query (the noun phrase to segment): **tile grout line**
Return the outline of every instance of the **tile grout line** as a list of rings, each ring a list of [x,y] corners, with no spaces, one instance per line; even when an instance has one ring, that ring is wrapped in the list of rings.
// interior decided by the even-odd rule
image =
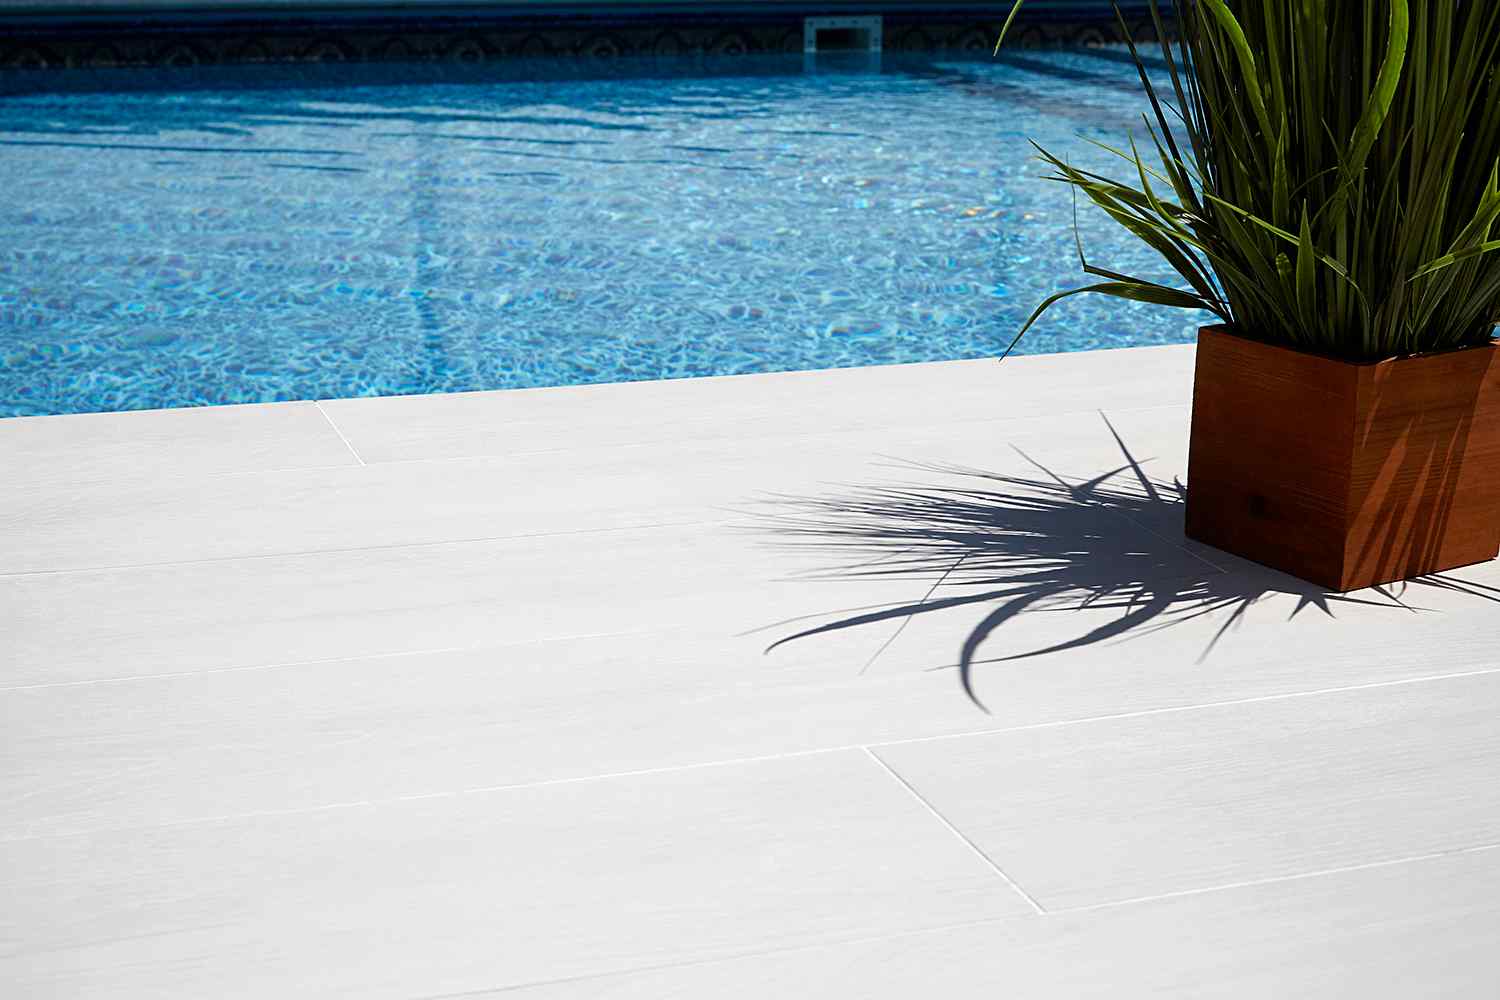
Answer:
[[[867,745],[862,750],[877,766],[888,774],[927,810],[934,817],[977,856],[985,862],[1012,890],[1026,901],[1037,914],[1044,915],[1048,912],[972,840],[944,816],[910,783],[881,758]]]
[[[1191,540],[1185,537],[1179,539],[1165,534],[1135,516],[1102,503],[1098,505],[1150,535],[1185,553],[1190,557],[1222,574],[1229,574],[1230,570],[1216,563],[1189,547],[1186,543]],[[1116,438],[1120,440],[1109,420],[1108,411],[1102,408],[1096,411]],[[1126,454],[1138,476],[1145,476],[1139,464],[1127,450]],[[1154,495],[1156,485],[1147,478],[1148,488]],[[1165,505],[1171,505],[1170,501],[1160,501]],[[1118,410],[1114,412],[1132,412],[1125,410]]]
[[[905,616],[895,630],[870,657],[859,672],[859,676],[864,676],[870,668],[900,636],[923,606],[928,603],[945,580],[969,557],[965,554],[961,556],[932,584],[916,606],[916,610]]]
[[[457,652],[503,651],[516,648],[553,642],[563,642],[653,634],[658,630],[625,630],[593,633],[572,633],[498,642],[482,642],[456,646],[378,651],[298,660],[243,664],[150,674],[143,674],[0,686],[0,696],[10,692],[190,678],[205,678],[219,675],[255,671],[312,667],[368,660],[394,659]]]
[[[366,463],[345,438],[345,444],[362,465],[383,467],[448,462],[490,462],[560,455],[579,451],[668,446],[691,442],[707,446],[719,444],[733,435],[727,434],[685,439],[676,437],[623,442],[613,445],[564,446],[531,450],[498,452],[480,451],[428,457],[392,458]],[[254,476],[279,476],[349,468],[341,465],[313,465],[275,468],[230,470],[215,472],[167,472],[156,474],[155,479],[211,479]],[[978,424],[1037,422],[1098,412],[1097,407],[1085,409],[968,418],[917,425],[923,428],[934,430]],[[769,444],[784,439],[837,436],[864,431],[868,425],[860,425],[809,435],[798,430],[759,435],[746,439]],[[1184,401],[1117,408],[1114,413],[1135,413],[1188,407],[1191,403]],[[311,402],[331,424],[333,419],[320,405],[322,401],[336,402],[387,397],[349,397],[329,400],[301,400],[275,404],[219,404],[223,406],[258,405],[294,405]],[[172,409],[213,410],[215,406],[200,407],[177,407]],[[45,419],[50,416],[71,416],[75,414],[60,414],[26,419]],[[432,396],[462,395],[437,393]],[[107,481],[115,481],[119,476],[111,476]]]
[[[1132,719],[1161,715],[1345,693],[1412,684],[1452,680],[1500,673],[1500,667],[1436,675],[1425,675],[1356,685],[1287,692],[1236,699],[1145,709],[1129,712],[954,733],[948,733],[871,743],[871,747],[881,748],[970,737],[1025,732],[1084,724]]]
[[[535,636],[528,638],[487,642],[483,641],[454,646],[383,650],[293,660],[211,666],[195,670],[175,670],[161,673],[79,678],[65,681],[48,681],[24,684],[0,685],[0,694],[17,691],[201,677],[239,672],[315,666],[360,660],[394,658],[452,652],[510,649],[516,647],[594,639],[636,636],[659,636],[692,628],[691,623],[671,622],[662,625],[645,628]],[[855,749],[856,743],[823,749]],[[743,638],[755,632],[733,634],[732,638]],[[884,608],[892,605],[878,604],[868,608]]]
[[[362,466],[367,465],[352,444],[322,406],[320,400],[314,400],[313,404],[356,460]]]
[[[1500,673],[1500,668],[1453,674],[1421,677],[1309,692],[1296,692],[1225,702],[1147,710],[1122,716],[1104,716],[998,729],[980,730],[867,744],[829,746],[744,757],[703,761],[622,771],[571,776],[401,795],[388,798],[345,801],[243,813],[191,817],[167,822],[126,827],[77,830],[15,838],[0,838],[0,844],[26,841],[189,826],[346,809],[375,807],[399,803],[531,789],[560,785],[638,777],[714,767],[765,763],[824,754],[862,751],[876,761],[992,867],[1009,881],[1002,871],[874,753],[875,749],[941,740],[994,735],[1169,713],[1331,694]],[[196,676],[210,676],[221,671],[208,671]],[[1039,913],[1062,912],[1043,910],[1033,902]],[[304,664],[280,664],[271,666],[298,666]],[[1017,887],[1017,891],[1029,900],[1029,896]]]
[[[702,761],[607,773],[545,779],[540,781],[516,782],[485,786],[405,794],[386,798],[352,800],[241,813],[191,817],[159,823],[122,827],[96,828],[13,837],[0,837],[0,844],[125,832],[136,830],[156,830],[341,810],[385,806],[404,803],[536,789],[553,786],[641,777],[707,768],[764,763],[772,761],[860,750],[859,744],[841,747],[821,748],[723,760]]]
[[[230,555],[140,563],[133,563],[0,572],[0,580],[71,574],[115,572],[262,559],[290,558],[312,556],[497,542],[515,542],[551,537],[631,531],[645,531],[676,527],[723,525],[722,519],[641,523],[597,528],[586,528],[499,535],[403,542],[334,548],[306,549]]]
[[[371,653],[293,661],[284,661],[260,664],[242,664],[191,671],[175,671],[158,674],[143,674],[0,686],[0,697],[16,692],[70,688],[161,680],[207,677],[245,672],[319,666],[364,660],[385,659],[456,652],[480,647],[438,647]]]
[[[1101,504],[1101,508],[1109,512],[1114,516],[1133,525],[1138,529],[1170,546],[1214,571],[1226,575],[1232,574],[1231,570],[1214,562],[1192,548],[1186,543],[1193,540],[1184,535],[1180,538],[1173,537],[1158,530],[1132,514]]]
[[[867,935],[823,942],[782,947],[772,947],[711,957],[633,967],[547,980],[539,980],[454,993],[424,994],[410,1000],[456,1000],[467,997],[481,997],[557,985],[625,977],[708,965],[727,964],[752,959],[794,954],[939,934],[1013,921],[1025,917],[988,917],[958,923]],[[1276,877],[1231,885],[1209,887],[1158,896],[1138,898],[1096,905],[1045,911],[1039,915],[1044,921],[1056,917],[1150,901],[1161,900],[1385,867],[1482,852],[1500,848],[1500,842],[1366,864]]]
[[[1500,849],[1500,843],[1489,843],[1465,847],[1325,869],[1320,869],[1239,882],[1199,887],[1154,895],[1130,898],[1048,911],[1049,916],[1074,914],[1238,889],[1277,884],[1306,879],[1389,867]]]
[[[1011,917],[987,917],[956,923],[840,938],[806,944],[763,947],[720,955],[664,962],[543,980],[534,980],[502,986],[438,994],[423,994],[406,1000],[459,1000],[463,998],[492,996],[501,993],[521,992],[537,988],[586,982],[651,973],[723,964],[771,956],[787,955],[959,930],[1012,920],[1031,920],[1031,916],[1019,915]]]

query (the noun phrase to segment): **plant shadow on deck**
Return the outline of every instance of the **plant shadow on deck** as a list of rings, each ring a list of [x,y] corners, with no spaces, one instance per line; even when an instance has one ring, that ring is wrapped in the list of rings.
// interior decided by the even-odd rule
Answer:
[[[776,547],[828,555],[835,563],[798,579],[915,579],[933,584],[928,595],[912,603],[857,609],[777,638],[766,650],[833,632],[960,608],[972,608],[976,620],[958,650],[957,667],[965,695],[983,710],[974,688],[975,667],[1027,659],[1151,633],[1205,617],[1222,619],[1197,660],[1204,663],[1219,642],[1255,604],[1281,595],[1296,598],[1288,620],[1307,610],[1335,618],[1338,605],[1382,607],[1409,614],[1423,610],[1408,598],[1444,590],[1500,604],[1500,589],[1443,573],[1353,593],[1339,593],[1187,540],[1182,533],[1185,484],[1152,479],[1105,416],[1104,422],[1122,454],[1118,465],[1086,480],[1062,476],[1034,456],[1012,449],[1036,471],[1033,475],[1009,475],[948,464],[901,461],[900,468],[942,477],[947,483],[851,487],[844,494],[813,497],[772,495],[756,507],[754,531],[771,534]],[[1118,610],[1113,619],[1057,643],[980,658],[980,648],[1028,610]]]

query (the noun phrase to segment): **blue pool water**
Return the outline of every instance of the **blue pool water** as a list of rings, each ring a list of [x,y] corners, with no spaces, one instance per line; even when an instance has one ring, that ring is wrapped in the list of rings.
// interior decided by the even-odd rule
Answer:
[[[0,416],[257,401],[541,386],[996,356],[1044,295],[1078,284],[1070,196],[1031,155],[1028,138],[1101,167],[1110,160],[1078,135],[1121,141],[1144,107],[1134,71],[1118,51],[1023,52],[997,59],[886,54],[878,69],[826,65],[807,73],[800,55],[624,63],[580,80],[558,65],[267,67],[46,78],[72,89],[0,96]],[[1028,353],[1187,341],[1199,316],[1083,296],[1058,306],[1020,345]],[[1166,276],[1161,265],[1098,214],[1080,214],[1085,249],[1115,269]]]

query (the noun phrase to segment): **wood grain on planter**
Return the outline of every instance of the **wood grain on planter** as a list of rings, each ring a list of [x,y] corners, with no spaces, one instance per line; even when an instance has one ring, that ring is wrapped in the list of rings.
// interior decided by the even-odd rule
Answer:
[[[1188,536],[1343,592],[1493,559],[1500,550],[1500,376],[1496,345],[1362,364],[1329,359],[1236,336],[1221,326],[1203,329],[1197,354],[1186,524]]]

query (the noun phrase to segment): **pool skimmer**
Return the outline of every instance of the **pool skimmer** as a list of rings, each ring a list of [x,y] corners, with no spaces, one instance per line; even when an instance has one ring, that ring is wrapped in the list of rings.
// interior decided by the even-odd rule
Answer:
[[[883,17],[877,16],[811,17],[804,18],[804,55],[833,52],[880,53],[882,49]]]

